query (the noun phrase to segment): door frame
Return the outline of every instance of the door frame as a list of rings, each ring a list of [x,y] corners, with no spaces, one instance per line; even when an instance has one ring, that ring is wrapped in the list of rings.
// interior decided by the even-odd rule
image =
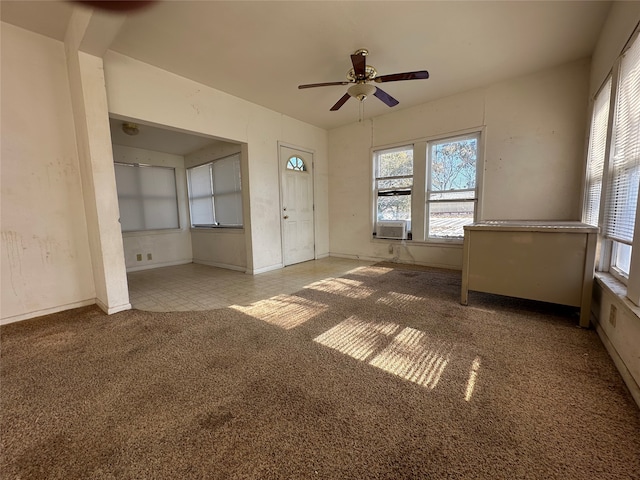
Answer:
[[[281,263],[283,268],[286,266],[285,261],[285,237],[283,217],[283,187],[282,183],[284,170],[284,163],[281,155],[282,151],[282,147],[293,149],[312,155],[310,172],[311,177],[312,197],[312,214],[313,236],[314,243],[313,250],[313,259],[317,260],[316,241],[316,226],[315,203],[315,150],[305,147],[303,147],[285,142],[277,141],[278,155],[278,175],[279,197],[279,211],[278,211],[280,223],[281,245]]]

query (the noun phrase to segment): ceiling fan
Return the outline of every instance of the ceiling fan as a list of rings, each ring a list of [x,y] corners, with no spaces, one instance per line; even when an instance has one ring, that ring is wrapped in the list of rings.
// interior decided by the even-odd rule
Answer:
[[[335,111],[341,108],[351,96],[362,102],[362,101],[372,94],[391,108],[400,102],[381,89],[369,83],[370,82],[381,83],[405,80],[428,79],[429,75],[428,71],[424,70],[412,72],[407,72],[378,76],[376,69],[372,66],[366,64],[366,57],[369,51],[365,49],[359,49],[351,55],[351,60],[353,68],[348,71],[346,77],[347,81],[330,82],[300,85],[297,88],[302,89],[327,86],[354,84],[347,91],[347,92],[329,111]]]

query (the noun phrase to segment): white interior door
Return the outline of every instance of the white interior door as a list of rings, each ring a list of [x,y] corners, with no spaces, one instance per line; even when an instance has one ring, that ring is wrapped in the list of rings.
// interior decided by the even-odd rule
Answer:
[[[281,198],[281,213],[283,248],[283,258],[285,266],[310,260],[315,259],[313,192],[313,157],[311,153],[283,146],[280,146]]]

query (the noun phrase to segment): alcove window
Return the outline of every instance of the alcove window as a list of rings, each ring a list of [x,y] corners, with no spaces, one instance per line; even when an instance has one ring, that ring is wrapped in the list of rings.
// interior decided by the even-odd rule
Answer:
[[[119,207],[121,228],[123,232],[142,231],[179,228],[178,208],[175,172],[174,168],[137,164],[115,163],[115,171],[117,192]]]
[[[243,226],[240,158],[239,153],[198,166],[187,169],[191,223],[191,227],[234,227],[239,228]]]

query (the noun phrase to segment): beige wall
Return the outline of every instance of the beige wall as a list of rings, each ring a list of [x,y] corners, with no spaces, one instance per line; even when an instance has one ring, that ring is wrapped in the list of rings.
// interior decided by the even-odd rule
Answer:
[[[592,62],[590,88],[591,95],[595,95],[609,74],[615,60],[619,55],[640,19],[640,1],[617,1],[612,4],[611,9],[603,27],[593,53],[592,58]]]
[[[95,303],[95,290],[88,241],[66,61],[62,43],[2,22],[1,35],[2,102],[1,107],[1,185],[2,195],[1,228],[2,232],[1,277],[1,318],[3,323],[83,305]]]
[[[388,259],[458,269],[462,266],[461,244],[394,243],[393,252],[389,248],[390,242],[372,239],[372,149],[475,129],[484,129],[484,167],[479,219],[578,220],[580,216],[582,157],[584,150],[589,71],[589,60],[585,59],[565,65],[385,115],[372,120],[335,129],[329,132],[330,166],[330,238],[332,255],[378,259]]]
[[[176,230],[158,230],[150,232],[123,232],[124,255],[127,271],[133,271],[157,267],[188,263],[192,262],[191,236],[189,226],[189,218],[186,179],[184,160],[182,156],[113,144],[113,157],[115,162],[128,163],[137,163],[175,168],[178,203],[179,221],[180,228]],[[137,254],[142,254],[142,261],[137,261]],[[147,260],[147,254],[151,254],[153,260]]]

